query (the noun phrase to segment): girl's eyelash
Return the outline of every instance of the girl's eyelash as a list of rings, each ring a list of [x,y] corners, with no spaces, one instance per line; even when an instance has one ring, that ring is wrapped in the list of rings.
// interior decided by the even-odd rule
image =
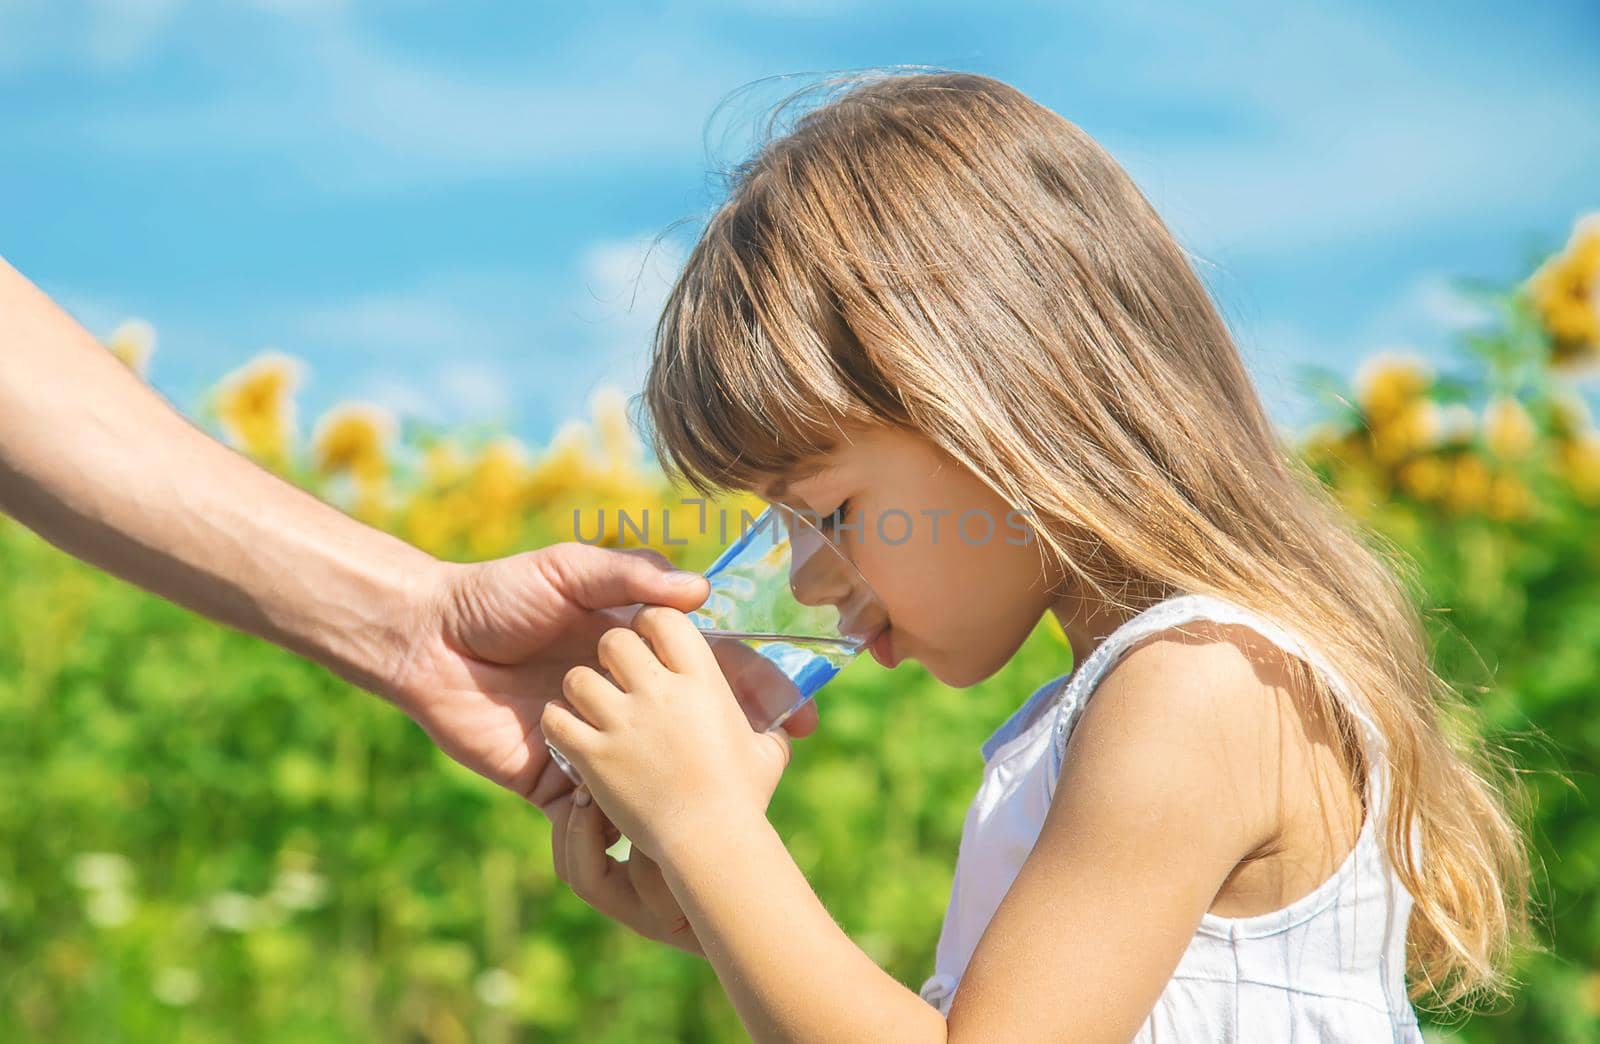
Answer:
[[[826,532],[831,529],[837,520],[844,520],[849,504],[849,499],[845,498],[836,508],[822,516],[818,526]]]

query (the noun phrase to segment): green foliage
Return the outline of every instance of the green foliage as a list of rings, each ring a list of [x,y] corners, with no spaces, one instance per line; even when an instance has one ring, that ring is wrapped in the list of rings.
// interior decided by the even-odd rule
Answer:
[[[19,526],[0,517],[0,994],[0,1039],[49,1041],[734,1041],[744,1033],[705,962],[636,938],[592,912],[553,879],[547,825],[537,812],[450,762],[401,714],[283,651],[210,624],[71,560]],[[1540,362],[1547,347],[1512,294],[1501,296],[1507,323],[1463,345],[1485,373],[1432,381],[1395,366],[1352,391],[1326,374],[1334,419],[1305,454],[1350,507],[1417,561],[1439,670],[1478,705],[1489,739],[1509,746],[1526,774],[1545,950],[1521,961],[1522,988],[1507,1008],[1429,1032],[1462,1041],[1600,1040],[1600,712],[1600,519],[1584,485],[1595,461],[1552,406]],[[770,813],[799,864],[841,926],[886,969],[913,989],[929,974],[966,808],[980,777],[979,744],[1036,685],[1071,668],[1066,646],[1044,624],[996,677],[965,691],[944,688],[913,663],[891,672],[857,662],[820,695],[821,730],[800,744]],[[502,527],[550,489],[592,489],[596,481],[578,457],[553,454],[531,474],[480,466],[463,496],[436,482],[399,515],[440,550]],[[1495,461],[1496,445],[1520,454],[1522,414],[1502,409],[1500,427],[1469,443],[1440,443],[1418,396],[1458,406],[1480,393],[1522,398],[1544,449]],[[565,506],[521,527],[501,552],[567,538]],[[269,411],[235,420],[275,447],[274,400]],[[716,550],[704,540],[674,558],[702,567]],[[470,533],[453,528],[469,509],[482,515]],[[411,449],[427,450],[433,435],[410,434]]]
[[[742,1039],[738,1023],[705,962],[635,938],[591,912],[552,877],[547,824],[538,813],[448,761],[405,717],[290,654],[208,623],[67,558],[13,523],[0,523],[0,781],[0,943],[8,959],[0,983],[0,1038],[38,1040],[294,1041],[562,1039],[615,1042]],[[964,812],[981,767],[977,747],[1035,681],[1068,670],[1068,650],[1042,627],[1014,663],[984,685],[958,692],[936,684],[911,664],[889,674],[869,663],[855,663],[823,693],[823,729],[802,744],[771,815],[823,899],[867,950],[913,987],[928,973]]]

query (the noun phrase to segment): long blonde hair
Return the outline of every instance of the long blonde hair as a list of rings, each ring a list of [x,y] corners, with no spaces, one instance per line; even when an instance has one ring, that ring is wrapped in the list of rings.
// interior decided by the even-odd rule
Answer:
[[[1392,864],[1415,901],[1409,933],[1412,994],[1447,1006],[1505,993],[1508,959],[1527,931],[1529,863],[1511,806],[1514,783],[1477,739],[1469,707],[1431,667],[1412,563],[1395,548],[1357,525],[1294,453],[1279,444],[1223,320],[1179,245],[1127,173],[1080,128],[1006,84],[976,74],[858,74],[821,83],[833,95],[735,169],[730,192],[691,251],[658,323],[645,395],[658,454],[668,471],[702,493],[749,488],[835,446],[843,423],[890,424],[921,432],[1030,517],[1047,552],[1093,596],[1136,612],[1164,592],[1210,593],[1246,607],[1315,642],[1360,697],[1385,738],[1393,789],[1381,835]],[[1363,758],[1350,719],[1318,673],[1296,660],[1297,679],[1343,732],[1345,765],[1361,780]],[[1414,825],[1427,858],[1418,860],[1409,839]]]

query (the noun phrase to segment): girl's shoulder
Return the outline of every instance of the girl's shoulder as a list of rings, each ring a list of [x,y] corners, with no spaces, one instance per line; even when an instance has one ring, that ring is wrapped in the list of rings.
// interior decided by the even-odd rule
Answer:
[[[1211,595],[1183,594],[1161,601],[1130,618],[1104,639],[1072,674],[1062,694],[1057,730],[1057,753],[1061,755],[1078,718],[1090,703],[1109,702],[1104,690],[1133,693],[1113,700],[1175,701],[1167,710],[1180,713],[1190,706],[1217,704],[1210,709],[1219,714],[1272,710],[1274,718],[1290,712],[1312,730],[1334,728],[1356,740],[1365,753],[1375,753],[1384,746],[1376,727],[1339,675],[1317,649],[1298,636],[1250,609]],[[1160,706],[1144,706],[1145,713],[1162,711]]]
[[[1174,775],[1213,788],[1218,808],[1237,818],[1245,836],[1254,839],[1249,858],[1218,897],[1214,913],[1251,913],[1275,908],[1305,892],[1338,866],[1358,837],[1363,821],[1362,757],[1349,756],[1350,725],[1295,663],[1306,650],[1284,641],[1247,614],[1185,614],[1114,637],[1120,645],[1066,707],[1072,712],[1061,737],[1063,762],[1081,761],[1092,750],[1103,763],[1107,745],[1128,745],[1122,756],[1172,768]]]
[[[1140,736],[1150,741],[1188,748],[1202,747],[1233,764],[1257,761],[1277,746],[1285,717],[1310,720],[1314,715],[1315,695],[1291,667],[1290,655],[1280,646],[1243,623],[1201,618],[1163,626],[1125,641],[1114,661],[1107,663],[1071,697],[1072,722],[1062,739],[1067,751],[1083,736],[1105,728],[1114,736]]]
[[[1149,627],[1120,640],[1116,656],[1107,661],[1084,691],[1085,698],[1091,691],[1146,692],[1145,699],[1180,701],[1193,704],[1222,703],[1215,711],[1236,705],[1236,696],[1246,693],[1296,692],[1308,696],[1295,687],[1298,673],[1291,669],[1296,654],[1245,622],[1204,616]]]

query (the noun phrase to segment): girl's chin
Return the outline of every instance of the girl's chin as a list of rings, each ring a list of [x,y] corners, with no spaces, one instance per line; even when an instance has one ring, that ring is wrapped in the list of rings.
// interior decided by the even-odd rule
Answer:
[[[952,688],[963,689],[984,681],[996,674],[1010,658],[1002,657],[990,665],[970,658],[951,661],[934,656],[925,658],[917,658],[924,668],[940,682]]]
[[[928,655],[891,625],[886,631],[868,645],[869,652],[881,666],[891,669],[908,662],[918,663],[938,681],[953,688],[965,688],[976,684],[995,674],[1009,657],[1004,657],[995,665],[986,669],[984,665],[970,660],[951,662],[937,655]]]

